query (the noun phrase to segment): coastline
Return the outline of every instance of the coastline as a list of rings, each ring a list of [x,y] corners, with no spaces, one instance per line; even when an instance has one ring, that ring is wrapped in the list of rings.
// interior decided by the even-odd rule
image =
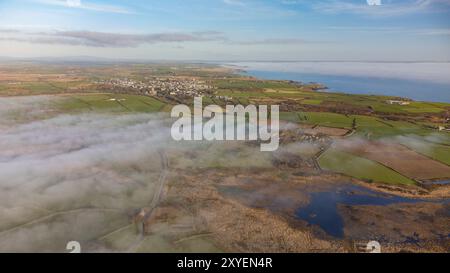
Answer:
[[[418,79],[413,76],[420,73],[416,72],[410,74],[406,71],[390,76],[385,74],[377,74],[377,71],[364,71],[360,72],[348,71],[343,70],[342,72],[335,68],[328,70],[322,67],[330,63],[319,63],[319,68],[312,66],[309,71],[306,65],[311,63],[305,62],[303,67],[296,69],[295,65],[300,63],[293,62],[287,63],[277,63],[258,63],[258,65],[253,65],[256,63],[242,63],[222,64],[222,66],[233,69],[240,75],[251,76],[259,79],[270,80],[285,80],[302,82],[306,83],[313,82],[322,84],[328,87],[325,91],[331,93],[401,97],[417,101],[437,103],[441,102],[450,103],[450,83],[444,78],[446,73],[435,74],[428,72],[431,76],[428,80],[425,76],[418,76]],[[347,67],[356,63],[343,63],[347,66],[346,70],[351,70]],[[280,67],[281,64],[287,65],[288,67]],[[450,65],[444,62],[443,65]],[[335,65],[341,63],[332,63]]]

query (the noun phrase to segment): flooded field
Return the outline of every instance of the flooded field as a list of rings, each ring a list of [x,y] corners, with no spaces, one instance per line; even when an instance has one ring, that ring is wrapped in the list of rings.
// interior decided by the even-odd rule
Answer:
[[[312,225],[317,225],[329,235],[340,238],[344,237],[344,221],[339,211],[339,206],[343,205],[346,206],[386,206],[394,204],[414,204],[422,202],[444,203],[448,203],[450,199],[442,200],[426,200],[415,198],[409,198],[381,193],[360,186],[350,185],[341,187],[337,187],[328,191],[322,192],[315,192],[310,194],[310,201],[307,206],[299,208],[296,212],[296,216]]]

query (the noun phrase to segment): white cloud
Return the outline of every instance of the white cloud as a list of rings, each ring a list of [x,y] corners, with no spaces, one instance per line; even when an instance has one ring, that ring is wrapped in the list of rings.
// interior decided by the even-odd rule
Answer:
[[[401,3],[387,0],[383,1],[381,5],[368,5],[367,2],[362,0],[361,3],[356,3],[343,0],[329,0],[327,1],[317,2],[312,5],[314,9],[320,11],[328,13],[349,13],[376,16],[394,16],[417,13],[420,12],[429,12],[431,11],[436,12],[445,7],[450,7],[450,0],[412,0]]]
[[[192,42],[221,41],[226,39],[221,32],[209,31],[186,33],[181,32],[175,33],[132,34],[88,31],[57,31],[47,32],[43,31],[37,32],[24,31],[12,29],[4,29],[0,28],[0,33],[4,34],[0,41],[12,41],[33,43],[48,44],[79,45],[93,47],[114,47],[118,48],[131,47],[136,47],[142,44],[169,43]]]
[[[77,7],[81,6],[81,0],[66,0],[67,7],[68,6],[73,7]]]
[[[325,28],[328,30],[349,32],[356,33],[384,33],[397,34],[418,35],[442,36],[450,35],[450,28],[415,28],[393,27],[369,27],[347,26],[333,26]]]
[[[42,4],[49,5],[60,6],[64,7],[80,9],[100,12],[113,13],[127,14],[131,14],[136,13],[128,9],[120,6],[100,4],[97,4],[83,0],[84,1],[78,0],[35,0],[35,2]]]
[[[230,5],[244,6],[245,5],[242,1],[238,0],[223,0],[224,3]]]
[[[449,36],[450,34],[450,29],[446,28],[448,29],[427,29],[418,31],[417,33],[421,35],[441,36]]]

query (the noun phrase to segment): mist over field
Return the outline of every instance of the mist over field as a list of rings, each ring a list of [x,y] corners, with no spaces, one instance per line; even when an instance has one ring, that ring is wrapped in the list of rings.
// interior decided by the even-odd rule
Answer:
[[[65,244],[69,241],[74,240],[90,242],[114,230],[130,225],[130,215],[137,209],[148,206],[152,202],[162,170],[161,152],[168,152],[172,155],[171,164],[174,168],[205,168],[221,166],[237,167],[248,166],[270,166],[269,157],[259,155],[259,146],[242,148],[242,143],[233,142],[229,144],[213,145],[200,142],[173,142],[170,135],[171,120],[166,113],[138,114],[123,113],[119,114],[96,113],[62,114],[54,111],[53,105],[62,98],[41,96],[37,97],[1,98],[0,114],[3,118],[0,123],[0,251],[14,252],[33,251],[39,252],[54,251],[60,252],[65,251]],[[186,157],[185,152],[198,153],[195,157]],[[95,247],[100,252],[103,246]]]
[[[65,237],[86,231],[79,236],[87,238],[100,234],[112,226],[123,224],[117,215],[122,214],[126,215],[127,209],[134,209],[151,201],[154,184],[161,170],[160,159],[158,151],[166,145],[170,131],[164,116],[157,114],[130,114],[120,115],[92,114],[80,114],[76,115],[57,115],[48,119],[33,121],[12,126],[3,118],[0,137],[0,237],[0,251],[20,251],[32,249],[38,251],[53,250],[43,241],[51,239],[56,242],[70,239]],[[47,102],[46,97],[21,99],[2,99],[2,115],[16,111],[40,111],[33,104]],[[58,245],[56,249],[64,250],[65,245]],[[52,218],[51,224],[46,221],[49,214]],[[44,246],[42,250],[33,248],[40,245]]]
[[[149,181],[161,172],[160,158],[158,152],[162,149],[168,149],[176,155],[171,164],[180,168],[195,167],[226,166],[230,167],[253,166],[270,167],[270,153],[257,153],[258,147],[243,147],[238,143],[224,143],[211,146],[210,143],[192,142],[174,145],[170,137],[170,121],[165,114],[127,114],[119,115],[88,113],[72,115],[57,115],[51,118],[12,125],[9,119],[1,119],[0,150],[0,200],[1,229],[9,228],[12,222],[21,223],[19,219],[34,210],[45,210],[49,211],[67,209],[67,203],[72,209],[78,202],[80,207],[93,206],[100,206],[117,209],[127,207],[130,200],[140,202],[142,199],[133,200],[135,192],[147,186]],[[25,98],[1,99],[3,106],[0,110],[2,116],[15,112],[40,113],[46,110],[42,105],[51,101],[46,97],[29,97]],[[316,145],[303,142],[296,142],[281,146],[275,154],[293,153],[313,156],[319,150]],[[412,136],[382,139],[387,143],[399,142],[429,149],[429,144]],[[354,137],[344,143],[347,148],[364,146],[368,141],[358,137]],[[200,157],[184,159],[182,153],[189,150],[203,152]],[[284,123],[280,129],[291,129],[296,127],[289,123]],[[431,135],[427,139],[438,140],[443,136]],[[129,200],[124,201],[122,196],[125,191],[129,195]],[[336,148],[343,147],[339,141],[332,146]]]
[[[0,252],[64,252],[67,242],[74,240],[79,241],[90,251],[114,252],[136,251],[136,241],[150,240],[144,249],[151,251],[167,251],[175,249],[169,242],[174,234],[189,234],[192,222],[205,222],[200,216],[186,215],[182,212],[178,223],[152,226],[157,230],[144,240],[134,228],[131,219],[139,209],[150,207],[162,185],[170,185],[171,202],[179,203],[184,207],[192,205],[179,197],[179,191],[185,191],[186,184],[193,183],[188,189],[196,193],[207,183],[211,187],[207,193],[217,193],[217,182],[206,178],[189,178],[185,181],[179,178],[191,171],[202,174],[212,170],[218,174],[229,171],[231,180],[236,179],[237,172],[244,176],[242,185],[255,188],[244,195],[245,204],[252,206],[263,201],[267,198],[277,204],[296,206],[305,200],[306,193],[299,194],[283,184],[277,184],[279,172],[288,165],[297,173],[316,175],[310,160],[322,151],[320,144],[295,138],[291,141],[285,142],[273,153],[261,152],[258,143],[247,143],[240,141],[188,141],[176,142],[172,140],[170,131],[173,120],[165,113],[111,113],[90,111],[69,114],[59,112],[57,105],[65,99],[57,96],[0,98],[0,168]],[[358,135],[344,139],[335,139],[330,150],[325,152],[320,163],[324,169],[352,175],[355,168],[362,174],[359,178],[372,177],[385,170],[382,166],[351,155],[353,153],[360,156],[376,157],[377,148],[365,152],[358,148],[370,146],[368,140]],[[388,137],[379,140],[386,146],[400,143],[417,148],[422,152],[433,154],[436,148],[435,143],[445,142],[448,138],[438,134],[431,134],[425,138],[411,135]],[[283,132],[295,132],[293,136],[319,133],[311,129],[303,129],[297,124],[282,121],[280,128]],[[450,172],[447,166],[427,161],[429,165],[404,169],[413,176],[419,170],[430,167],[441,171],[443,177]],[[387,180],[396,183],[402,178],[406,184],[412,181],[389,171]],[[261,180],[252,175],[268,172],[274,174]],[[175,180],[165,179],[161,184],[161,175],[165,172]],[[403,155],[418,159],[416,154],[407,153]],[[167,158],[169,167],[165,168],[163,157]],[[179,226],[188,226],[187,230],[180,232]],[[118,230],[126,231],[110,238]],[[107,244],[103,239],[107,237],[111,239]],[[153,246],[152,239],[160,243]],[[201,224],[201,232],[207,225]]]
[[[7,131],[0,136],[0,174],[2,178],[1,194],[14,192],[14,196],[4,195],[0,202],[5,205],[17,202],[22,199],[20,191],[39,192],[33,198],[44,198],[48,195],[57,196],[61,199],[66,199],[65,192],[78,192],[97,188],[102,189],[105,182],[108,187],[115,185],[120,189],[119,177],[114,166],[134,167],[139,168],[149,164],[158,158],[151,155],[166,143],[161,120],[151,115],[107,116],[86,114],[73,116],[60,116],[47,120],[29,123]],[[25,192],[23,196],[25,202],[29,201]],[[106,174],[109,179],[104,179]]]

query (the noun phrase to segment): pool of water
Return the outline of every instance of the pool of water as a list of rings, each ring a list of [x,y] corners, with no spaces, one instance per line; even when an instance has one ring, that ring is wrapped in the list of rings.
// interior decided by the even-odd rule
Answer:
[[[276,214],[287,215],[290,220],[292,216],[322,230],[327,234],[333,237],[340,238],[344,238],[344,229],[345,225],[344,220],[339,210],[340,205],[349,206],[357,206],[361,205],[376,206],[386,206],[394,204],[412,204],[421,203],[448,204],[450,199],[429,199],[409,198],[381,192],[369,189],[365,187],[348,183],[327,186],[323,185],[311,186],[299,185],[295,186],[278,183],[268,185],[264,184],[253,184],[249,180],[244,187],[238,186],[218,186],[219,192],[226,197],[234,199],[249,207],[267,209]]]
[[[443,180],[439,181],[435,181],[427,182],[424,184],[437,185],[448,185],[450,184],[450,180]]]
[[[428,202],[424,200],[401,197],[377,192],[358,186],[352,185],[337,188],[334,190],[322,192],[316,192],[310,193],[310,201],[308,205],[297,209],[296,213],[296,217],[307,222],[312,225],[317,225],[328,234],[334,237],[342,238],[344,235],[344,222],[338,210],[338,205],[375,205],[382,206],[400,203],[409,203]]]

